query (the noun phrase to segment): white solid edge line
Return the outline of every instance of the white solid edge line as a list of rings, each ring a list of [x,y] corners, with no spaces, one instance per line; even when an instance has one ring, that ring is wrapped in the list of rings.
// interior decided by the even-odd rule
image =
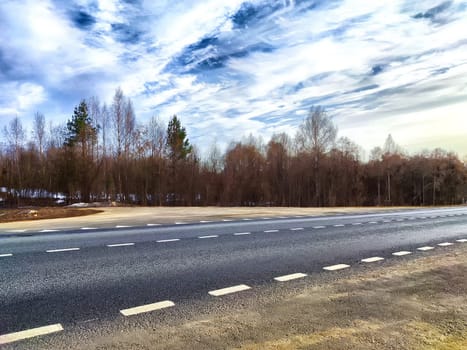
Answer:
[[[306,277],[307,275],[303,273],[296,273],[292,274],[275,277],[274,280],[281,282],[289,281],[292,280]]]
[[[265,233],[269,233],[278,232],[279,230],[274,229],[272,230],[268,230],[262,231]]]
[[[417,250],[424,251],[432,250],[435,248],[431,246],[424,246],[422,247],[417,248]]]
[[[119,243],[115,244],[108,244],[107,247],[120,247],[129,246],[133,246],[136,244],[134,243]]]
[[[304,230],[304,228],[292,228],[289,230],[293,231]]]
[[[455,241],[458,241],[456,242],[462,243],[466,243],[467,241],[467,239],[459,239]]]
[[[78,251],[81,249],[79,248],[65,248],[61,249],[56,249],[46,250],[47,253],[52,253],[63,252],[74,251]]]
[[[211,291],[210,291],[207,293],[213,296],[220,296],[224,295],[238,292],[250,289],[252,288],[248,286],[243,284],[242,284],[234,286]]]
[[[155,241],[158,243],[162,243],[171,242],[180,241],[180,239],[176,238],[178,239],[171,239],[159,240]]]
[[[241,232],[237,233],[232,234],[236,236],[246,235],[250,235],[252,233],[250,232]]]
[[[143,305],[131,308],[120,310],[120,313],[124,315],[125,316],[130,316],[138,314],[143,313],[149,312],[165,308],[171,307],[175,305],[172,301],[166,300],[167,301],[163,301],[145,305]]]
[[[0,254],[0,257],[10,257],[14,255],[10,253],[5,253],[7,254]]]
[[[350,265],[344,264],[336,264],[338,265],[334,265],[323,267],[323,269],[329,271],[333,271],[348,268],[350,267]]]
[[[444,243],[439,243],[438,246],[444,247],[446,246],[450,246],[454,244],[450,242],[442,242]]]
[[[53,333],[63,331],[63,328],[61,324],[54,324],[52,325],[44,326],[30,329],[22,331],[11,333],[3,335],[0,335],[0,345],[2,345],[22,340],[39,336]]]
[[[384,258],[380,257],[369,257],[371,258],[366,258],[361,260],[362,262],[369,263],[380,261],[384,260]]]
[[[197,238],[202,239],[217,238],[220,236],[216,235],[208,235],[206,236],[200,236]]]
[[[392,253],[392,255],[397,256],[402,256],[411,254],[411,252],[409,251],[400,251]]]

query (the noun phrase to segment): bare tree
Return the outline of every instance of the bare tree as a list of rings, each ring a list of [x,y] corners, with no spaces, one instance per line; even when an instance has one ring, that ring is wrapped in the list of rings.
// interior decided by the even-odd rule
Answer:
[[[43,114],[39,112],[36,112],[34,116],[33,125],[33,136],[39,151],[39,154],[42,155],[44,151],[45,139],[46,133],[45,124],[45,118]]]
[[[301,150],[312,154],[313,158],[313,169],[315,189],[314,200],[314,205],[321,206],[321,186],[320,171],[321,161],[325,153],[330,150],[334,143],[337,135],[337,128],[333,123],[331,119],[326,113],[324,109],[318,106],[311,108],[308,116],[302,124],[297,135],[297,141]]]
[[[7,145],[9,153],[12,155],[7,171],[9,175],[8,178],[8,186],[10,189],[10,194],[12,191],[12,187],[15,187],[14,196],[17,205],[19,205],[20,195],[20,191],[22,190],[23,176],[20,161],[21,152],[22,152],[25,140],[25,132],[20,119],[16,115],[7,126],[5,126],[3,131],[4,135],[7,140]]]
[[[115,92],[113,99],[111,114],[112,116],[113,128],[115,139],[114,138],[115,155],[116,161],[114,165],[115,169],[114,168],[117,195],[121,200],[122,192],[122,158],[124,130],[125,102],[125,101],[122,89],[118,87]]]

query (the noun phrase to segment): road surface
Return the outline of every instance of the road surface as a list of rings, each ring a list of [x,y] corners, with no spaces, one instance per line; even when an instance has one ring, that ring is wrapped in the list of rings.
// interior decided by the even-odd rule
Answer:
[[[93,320],[117,320],[122,318],[157,317],[167,308],[176,309],[178,304],[206,298],[222,298],[229,294],[247,293],[264,284],[281,283],[296,279],[309,278],[318,273],[338,274],[340,270],[356,268],[366,264],[374,264],[385,259],[400,259],[467,242],[467,208],[456,208],[425,210],[411,210],[369,214],[356,214],[316,217],[301,216],[192,222],[180,222],[170,225],[155,225],[150,222],[143,226],[117,225],[108,228],[82,227],[58,231],[45,229],[35,232],[0,232],[0,345],[20,347],[31,338],[61,332]]]

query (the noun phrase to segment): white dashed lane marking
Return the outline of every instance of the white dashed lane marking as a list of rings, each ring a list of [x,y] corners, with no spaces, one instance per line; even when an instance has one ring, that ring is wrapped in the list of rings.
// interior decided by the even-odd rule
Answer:
[[[380,261],[384,260],[384,258],[380,257],[369,257],[371,258],[366,258],[361,260],[362,262],[369,263]]]
[[[120,310],[120,313],[127,317],[130,316],[149,312],[166,308],[171,307],[175,305],[172,301],[167,300],[155,303],[140,306],[126,309]]]
[[[63,328],[61,324],[55,324],[31,329],[2,335],[0,335],[0,345],[6,344],[18,341],[35,337],[49,334],[61,331],[63,331]]]
[[[252,233],[250,232],[238,232],[240,233],[235,233],[232,235],[239,236],[245,235],[249,235]]]
[[[400,252],[396,252],[392,253],[392,255],[397,256],[403,256],[411,254],[411,252],[409,251],[398,251]]]
[[[26,229],[16,229],[14,230],[8,230],[5,232],[14,233],[23,233],[27,231]]]
[[[285,275],[283,276],[275,277],[274,280],[281,282],[289,281],[292,280],[306,277],[307,275],[303,273],[295,273],[293,274]]]
[[[346,225],[342,224],[337,224],[332,226],[336,227],[343,227]]]
[[[238,292],[250,289],[252,288],[246,285],[242,284],[240,285],[238,285],[221,289],[210,291],[207,293],[213,296],[220,296],[224,295]]]
[[[184,225],[187,223],[183,222],[175,222],[175,225]]]
[[[279,230],[274,229],[272,230],[266,230],[263,232],[268,233],[278,232]]]
[[[61,249],[56,249],[46,250],[47,253],[52,253],[65,252],[74,251],[78,251],[81,249],[79,248],[65,248]]]
[[[55,229],[45,229],[38,232],[45,233],[54,232],[58,232],[61,230]]]
[[[14,255],[10,253],[5,253],[7,254],[0,254],[0,258],[3,257],[10,257]]]
[[[435,248],[431,246],[425,246],[423,247],[417,248],[417,250],[424,251],[432,250]]]
[[[375,224],[379,223],[375,221],[372,221],[368,222],[368,224]]]
[[[115,228],[119,228],[117,229],[122,228],[128,228],[132,226],[124,225],[116,225]]]
[[[209,235],[205,236],[200,236],[197,238],[201,239],[205,239],[216,238],[220,237],[217,235]]]
[[[159,226],[162,224],[158,224],[149,223],[146,225],[150,227],[153,226]]]
[[[248,218],[244,218],[241,220],[246,221],[250,221],[253,219]]]
[[[230,222],[234,220],[230,219],[223,219],[222,221],[226,222]]]
[[[118,247],[133,246],[136,244],[131,242],[129,243],[124,243],[110,244],[106,246],[108,247]]]
[[[352,223],[352,225],[355,225],[353,226],[358,225],[362,225],[362,223],[360,222],[356,222],[358,223]]]
[[[467,239],[457,239],[459,240],[455,240],[460,243],[464,243],[467,242]]]
[[[438,246],[444,247],[453,245],[453,243],[449,242],[442,242],[444,243],[439,243]]]
[[[162,240],[158,240],[155,242],[160,243],[166,243],[171,242],[180,241],[180,239],[166,239]]]
[[[292,228],[289,230],[294,231],[304,230],[304,228]]]
[[[315,226],[312,228],[317,229],[322,229],[327,227],[325,226]]]
[[[323,267],[324,270],[330,271],[334,271],[343,269],[351,267],[349,266],[351,265],[343,264],[336,264],[338,265],[334,265]]]
[[[94,230],[97,228],[91,227],[82,227],[81,230]]]
[[[200,223],[211,223],[212,221],[205,220],[201,220]]]

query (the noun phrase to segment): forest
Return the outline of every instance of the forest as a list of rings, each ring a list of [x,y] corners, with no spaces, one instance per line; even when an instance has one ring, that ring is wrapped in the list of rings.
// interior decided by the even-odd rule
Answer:
[[[137,122],[132,101],[118,88],[110,104],[102,103],[95,97],[79,102],[67,123],[57,124],[48,121],[39,111],[34,116],[31,130],[26,130],[19,117],[13,117],[3,129],[3,141],[0,145],[0,204],[9,207],[29,205],[61,205],[79,202],[111,202],[136,205],[174,206],[344,206],[447,205],[465,203],[467,168],[457,155],[438,148],[410,155],[399,147],[390,135],[382,145],[371,150],[368,159],[362,159],[363,149],[347,137],[338,137],[337,127],[322,107],[313,107],[293,136],[284,133],[273,135],[267,143],[251,135],[232,142],[223,153],[214,143],[206,155],[201,157],[195,145],[190,144],[186,129],[179,118],[174,115],[166,126],[155,116],[144,123]]]

